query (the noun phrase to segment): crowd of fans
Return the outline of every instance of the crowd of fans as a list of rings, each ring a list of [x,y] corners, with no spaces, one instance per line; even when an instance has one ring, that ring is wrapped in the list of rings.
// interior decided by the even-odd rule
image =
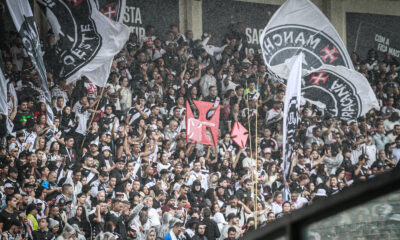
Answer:
[[[237,23],[231,30],[227,30],[225,42],[218,46],[208,45],[211,35],[205,33],[196,41],[191,30],[182,35],[175,24],[171,26],[166,36],[154,36],[155,28],[147,25],[145,37],[139,39],[132,33],[123,50],[115,57],[106,88],[100,89],[85,77],[67,86],[64,79],[56,77],[60,66],[57,57],[54,36],[50,31],[42,46],[55,118],[53,126],[48,124],[41,82],[16,32],[2,32],[1,54],[4,64],[4,74],[7,81],[9,119],[13,124],[11,133],[5,116],[1,116],[0,181],[1,196],[0,217],[0,238],[9,239],[196,239],[236,239],[257,227],[262,227],[275,220],[317,200],[339,193],[348,186],[394,169],[400,158],[400,125],[399,64],[389,53],[381,60],[372,49],[364,59],[352,53],[353,65],[367,77],[382,108],[372,110],[364,117],[350,121],[341,121],[309,103],[301,107],[301,122],[296,141],[296,153],[287,183],[283,181],[282,164],[282,109],[285,96],[285,86],[269,76],[261,55],[246,54],[246,40],[243,23]],[[185,110],[187,100],[195,115],[199,114],[193,100],[212,102],[221,106],[220,128],[217,146],[208,146],[186,141]],[[241,149],[232,141],[231,130],[237,120],[250,131],[246,149]],[[290,190],[289,199],[281,193],[286,185]]]

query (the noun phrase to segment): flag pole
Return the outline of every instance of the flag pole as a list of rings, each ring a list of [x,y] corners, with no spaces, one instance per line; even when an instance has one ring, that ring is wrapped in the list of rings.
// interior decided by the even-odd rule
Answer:
[[[249,100],[249,96],[247,93],[247,100],[246,102],[248,110],[248,128],[250,149],[251,168],[251,174],[252,188],[253,186],[252,192],[254,195],[257,187],[257,185],[254,189],[254,170],[252,144],[251,128],[250,113]],[[248,87],[248,82],[246,79],[246,91]],[[255,223],[257,218],[255,217]],[[254,215],[255,216],[256,216],[256,211]],[[256,194],[255,197],[257,196]],[[255,207],[254,210],[256,209]],[[255,227],[256,229],[256,224]]]
[[[256,150],[255,155],[256,167],[255,186],[256,184],[255,191],[255,198],[254,211],[255,229],[257,229],[258,223],[258,180],[258,171],[257,167],[258,153],[258,104],[259,99],[257,97],[256,104],[256,110],[255,129],[255,144]],[[259,76],[257,79],[257,86],[260,90],[259,83]],[[261,95],[259,90],[258,92],[259,93],[259,97],[261,100]]]
[[[252,149],[252,140],[251,140],[252,138],[251,133],[250,114],[249,101],[248,101],[249,99],[247,94],[247,100],[246,102],[248,110],[248,127],[250,148],[250,156],[251,160],[253,156]],[[253,176],[253,167],[254,167],[252,163],[251,164],[251,180],[254,181]],[[248,87],[248,83],[246,79],[246,91]]]
[[[83,148],[86,138],[88,132],[90,131],[91,125],[93,121],[96,114],[97,109],[98,111],[99,104],[103,96],[105,87],[103,87],[100,94],[100,97],[97,103],[96,104],[95,111],[92,115],[90,122],[87,128],[86,133],[81,145],[81,149]]]

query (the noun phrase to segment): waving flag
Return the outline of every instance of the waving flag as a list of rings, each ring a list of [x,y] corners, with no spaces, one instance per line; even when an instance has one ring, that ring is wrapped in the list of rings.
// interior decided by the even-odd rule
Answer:
[[[7,97],[7,87],[6,80],[4,76],[3,69],[3,62],[1,56],[0,57],[0,114],[4,116],[1,117],[5,118],[5,122],[8,123],[8,116]],[[9,128],[7,126],[7,132],[11,132]]]
[[[285,181],[288,176],[291,165],[292,159],[295,151],[294,149],[295,137],[298,126],[300,105],[301,91],[302,60],[303,58],[302,53],[296,57],[296,58],[291,69],[288,80],[287,84],[285,102],[284,106],[283,129],[283,140],[282,144],[284,160],[283,162],[284,176]]]
[[[246,145],[248,137],[248,131],[243,125],[238,122],[235,122],[232,129],[231,136],[233,140],[240,148],[244,148]]]
[[[367,79],[360,73],[354,70],[351,70],[341,66],[335,66],[325,65],[316,71],[311,73],[304,77],[303,97],[319,107],[323,108],[337,118],[343,120],[352,120],[364,115],[372,108],[379,109],[379,105],[375,95]]]
[[[97,10],[94,0],[38,0],[46,9],[46,15],[54,31],[57,42],[56,46],[62,66],[58,77],[67,78],[67,84],[75,81],[83,75],[88,78],[97,85],[102,87],[106,84],[109,74],[113,58],[123,47],[129,36],[129,28],[121,23],[112,21]]]
[[[200,144],[211,145],[217,145],[218,141],[218,136],[220,113],[220,105],[215,110],[215,112],[209,120],[207,120],[207,114],[209,110],[213,107],[214,103],[210,102],[197,101],[193,101],[199,112],[199,117],[195,118],[191,109],[188,101],[186,101],[186,129],[187,141],[192,141],[196,142]]]
[[[96,0],[97,7],[99,11],[109,18],[117,22],[122,22],[125,10],[126,4],[126,0]]]
[[[308,0],[288,0],[278,9],[268,23],[260,37],[260,41],[264,60],[270,71],[279,79],[284,81],[288,79],[289,73],[288,66],[301,51],[304,55],[303,64],[303,71],[312,71],[326,64],[337,66],[344,66],[354,70],[351,60],[343,43],[339,35],[329,21],[317,7]]]
[[[43,101],[46,105],[47,121],[49,125],[53,124],[54,115],[52,111],[50,93],[48,88],[48,84],[46,76],[46,72],[42,56],[43,55],[41,49],[40,42],[36,26],[30,6],[28,0],[7,0],[7,4],[11,15],[17,30],[22,40],[24,46],[31,60],[37,71],[41,81],[41,89],[43,93],[41,101]]]

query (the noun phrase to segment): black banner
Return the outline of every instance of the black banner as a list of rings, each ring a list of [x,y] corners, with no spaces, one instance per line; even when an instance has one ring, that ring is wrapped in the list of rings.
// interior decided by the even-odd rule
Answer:
[[[209,43],[210,44],[222,47],[225,36],[235,27],[236,22],[242,22],[244,25],[244,29],[243,33],[245,34],[247,42],[246,53],[257,53],[261,51],[259,39],[262,32],[275,11],[280,7],[276,5],[243,2],[228,0],[203,0],[203,15],[202,19],[203,23],[203,31],[212,34],[212,37]]]
[[[136,1],[127,0],[126,5],[125,12],[123,16],[123,23],[130,27],[131,32],[136,33],[139,39],[145,35],[145,28],[147,25],[151,25],[155,27],[155,35],[162,39],[166,39],[166,34],[171,24],[179,25],[179,0],[134,0]]]
[[[390,52],[392,56],[400,60],[400,34],[399,30],[400,16],[390,16],[374,14],[354,13],[346,13],[347,25],[347,44],[349,52],[353,51],[357,52],[362,59],[366,59],[368,50],[373,48],[377,51],[379,59],[383,60],[385,53]]]

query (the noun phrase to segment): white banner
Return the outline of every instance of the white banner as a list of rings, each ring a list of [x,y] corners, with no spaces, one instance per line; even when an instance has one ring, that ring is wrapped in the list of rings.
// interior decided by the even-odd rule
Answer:
[[[44,102],[46,106],[47,121],[49,125],[53,125],[54,115],[52,109],[50,93],[47,80],[45,66],[43,61],[41,47],[37,29],[29,2],[28,0],[7,0],[7,4],[14,23],[19,34],[22,40],[22,42],[31,60],[37,71],[41,81],[41,88],[42,92],[39,101]]]
[[[339,66],[344,66],[354,70],[351,60],[345,47],[339,35],[329,21],[319,9],[312,3],[308,0],[288,0],[277,10],[268,23],[260,37],[260,42],[264,60],[269,70],[279,78],[284,81],[288,79],[289,73],[287,61],[296,56],[301,52],[304,54],[303,67],[303,71],[312,71],[319,68],[324,64]]]
[[[342,66],[337,66],[325,65],[316,71],[311,73],[304,77],[304,85],[302,89],[304,98],[326,111],[331,113],[335,118],[343,120],[353,120],[364,115],[372,108],[379,109],[379,105],[375,95],[367,79],[360,73]]]
[[[7,97],[7,85],[6,80],[4,76],[3,69],[3,64],[1,56],[0,57],[0,114],[5,115],[3,116],[8,117]]]
[[[67,79],[67,83],[74,82],[84,75],[97,85],[101,87],[105,86],[107,81],[114,56],[121,51],[129,37],[129,28],[120,22],[116,22],[103,15],[97,8],[93,0],[81,1],[55,0],[39,0],[39,2],[46,7],[46,15],[58,40],[56,45],[62,65],[59,76]]]
[[[293,64],[288,78],[285,99],[284,107],[283,128],[283,142],[282,144],[284,161],[283,159],[284,178],[284,182],[288,176],[294,152],[294,146],[296,133],[298,126],[301,95],[301,86],[302,64],[302,60],[303,56],[300,53],[296,58]]]

